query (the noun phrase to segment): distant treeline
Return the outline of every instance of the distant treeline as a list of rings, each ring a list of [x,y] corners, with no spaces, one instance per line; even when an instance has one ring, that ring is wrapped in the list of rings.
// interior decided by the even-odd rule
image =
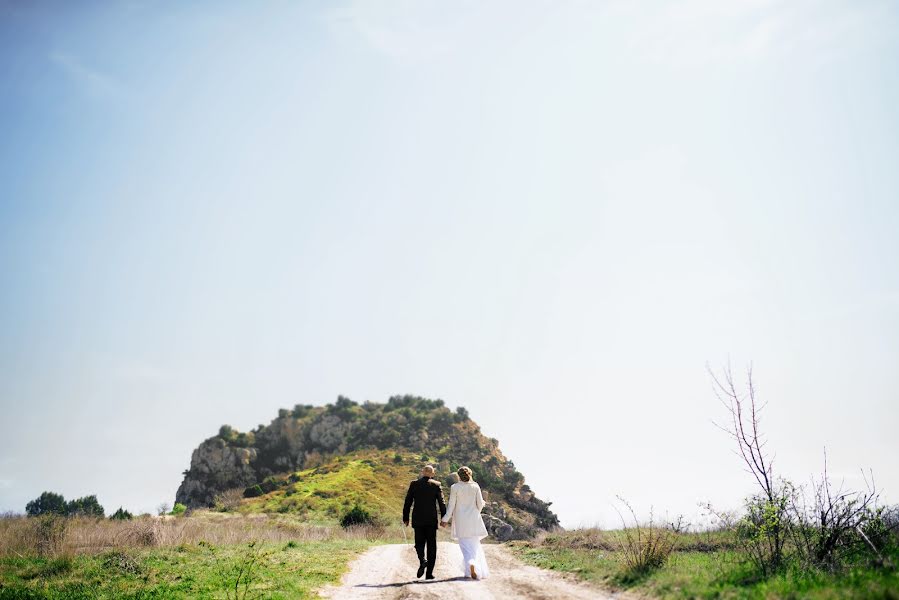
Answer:
[[[26,504],[26,515],[31,516],[54,515],[69,517],[79,516],[101,518],[105,518],[105,510],[98,500],[96,495],[90,495],[68,501],[67,502],[62,494],[46,491],[37,498]],[[110,517],[110,519],[132,519],[134,515],[120,507]]]

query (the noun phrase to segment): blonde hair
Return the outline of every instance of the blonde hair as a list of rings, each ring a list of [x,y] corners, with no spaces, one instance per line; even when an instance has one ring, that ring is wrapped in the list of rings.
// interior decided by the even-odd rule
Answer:
[[[472,470],[466,466],[462,466],[457,470],[457,474],[462,482],[467,482],[473,480],[472,474]]]
[[[436,474],[436,470],[434,466],[430,465],[426,465],[422,470],[423,473],[428,474],[432,476]]]

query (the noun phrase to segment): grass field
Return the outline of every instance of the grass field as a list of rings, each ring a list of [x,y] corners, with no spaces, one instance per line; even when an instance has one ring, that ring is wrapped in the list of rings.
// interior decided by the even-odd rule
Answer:
[[[535,542],[511,542],[510,547],[523,560],[538,567],[572,573],[583,579],[616,590],[628,590],[649,597],[671,599],[867,599],[899,600],[899,552],[893,550],[890,558],[893,566],[888,568],[871,565],[858,565],[837,573],[803,570],[788,567],[783,572],[768,578],[758,576],[735,545],[732,536],[725,532],[680,534],[675,550],[662,567],[635,574],[627,568],[620,549],[621,531],[578,530],[549,535]]]
[[[0,599],[44,598],[72,599],[77,598],[243,598],[246,590],[246,597],[287,598],[313,598],[321,586],[338,581],[348,562],[371,544],[365,540],[341,540],[276,544],[266,543],[217,546],[208,544],[184,544],[177,547],[126,551],[115,550],[94,555],[52,558],[0,557]]]
[[[316,590],[330,583],[336,583],[352,558],[374,544],[397,540],[398,530],[367,528],[344,530],[339,528],[311,527],[285,517],[243,516],[196,513],[190,516],[162,520],[148,517],[122,522],[73,518],[63,523],[64,532],[46,544],[46,530],[38,530],[36,519],[16,518],[0,519],[0,599],[56,598],[63,599],[98,598],[316,598]]]

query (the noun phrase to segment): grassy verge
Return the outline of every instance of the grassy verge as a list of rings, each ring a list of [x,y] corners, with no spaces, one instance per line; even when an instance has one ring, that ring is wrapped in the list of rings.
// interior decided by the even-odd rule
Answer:
[[[371,544],[364,540],[332,540],[281,544],[264,543],[223,546],[184,544],[178,547],[125,551],[116,550],[96,555],[83,555],[51,559],[10,557],[0,558],[0,599],[48,598],[52,599],[99,598],[313,598],[317,588],[337,581],[351,559]]]
[[[397,540],[398,530],[368,527],[346,529],[310,526],[283,515],[227,515],[201,512],[191,516],[164,519],[144,518],[127,521],[58,518],[52,521],[12,517],[0,520],[0,600],[42,598],[58,599],[181,598],[316,598],[316,590],[339,579],[353,558],[372,545]]]
[[[617,531],[587,534],[581,530],[552,535],[536,542],[513,542],[508,545],[525,562],[543,568],[576,574],[581,579],[615,590],[628,590],[643,596],[670,599],[839,599],[868,599],[899,600],[899,570],[869,566],[855,566],[839,573],[831,573],[790,568],[770,578],[761,578],[748,565],[744,556],[722,537],[710,540],[706,534],[682,535],[678,547],[661,568],[639,573],[628,571],[618,548]],[[893,565],[899,564],[899,552],[894,552],[891,558]]]

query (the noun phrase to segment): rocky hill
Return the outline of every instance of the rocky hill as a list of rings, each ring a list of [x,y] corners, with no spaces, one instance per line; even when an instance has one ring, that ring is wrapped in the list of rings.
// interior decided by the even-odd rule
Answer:
[[[176,501],[192,508],[213,506],[221,494],[242,496],[241,511],[294,513],[311,522],[332,522],[352,506],[360,506],[385,519],[395,520],[400,512],[406,483],[415,477],[423,462],[435,464],[448,496],[448,487],[456,480],[454,471],[463,464],[471,467],[488,500],[484,518],[492,534],[499,539],[527,538],[542,530],[558,527],[558,519],[546,503],[535,496],[511,461],[500,452],[497,440],[484,436],[463,407],[451,412],[441,401],[411,396],[394,396],[385,404],[367,402],[361,405],[343,397],[325,406],[296,405],[292,410],[282,409],[270,424],[242,433],[225,424],[217,435],[204,441],[193,453],[190,466],[177,492]]]

